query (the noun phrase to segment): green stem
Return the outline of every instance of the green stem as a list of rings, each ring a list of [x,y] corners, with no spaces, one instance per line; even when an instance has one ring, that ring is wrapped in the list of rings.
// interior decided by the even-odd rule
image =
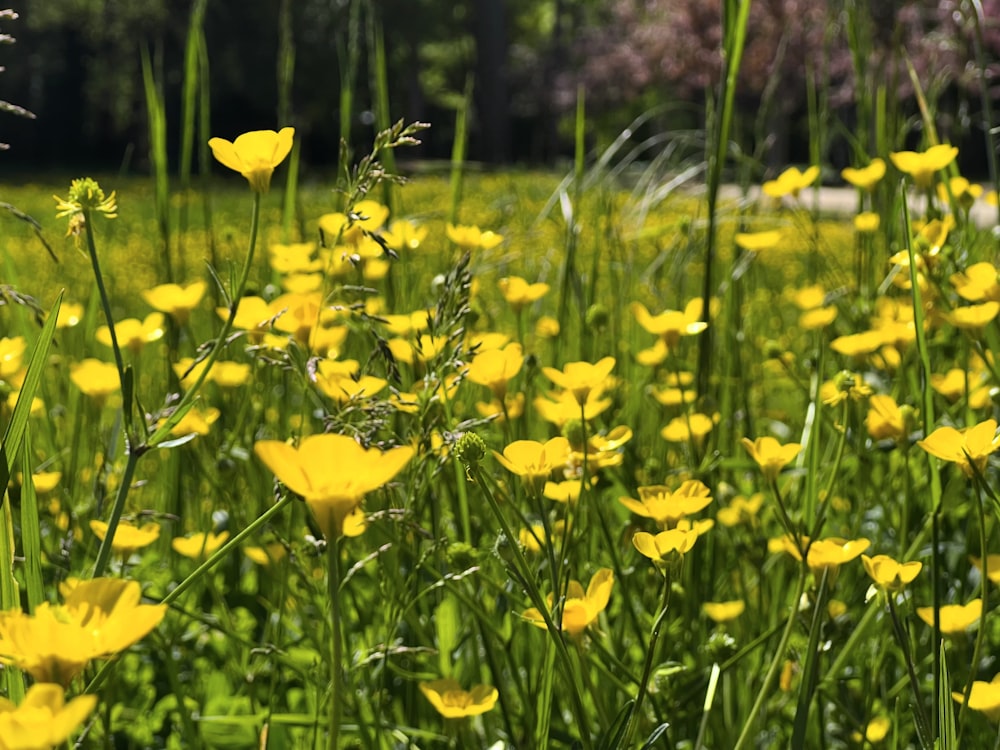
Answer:
[[[898,614],[892,592],[887,597],[888,608],[893,625],[894,632],[905,662],[913,696],[913,710],[916,728],[923,748],[930,748],[932,744],[929,725],[920,699],[919,684],[914,665],[908,637]]]
[[[647,692],[655,659],[656,647],[659,637],[661,628],[665,620],[668,609],[671,590],[671,575],[668,569],[664,574],[664,578],[660,610],[652,626],[649,645],[647,649],[643,670],[639,683],[635,701],[629,715],[627,726],[620,747],[630,747],[631,739],[637,727],[643,702]]]
[[[229,303],[229,313],[196,379],[185,392],[180,402],[168,418],[163,421],[146,441],[147,446],[154,447],[165,438],[192,406],[213,365],[217,360],[232,330],[239,302],[245,291],[251,270],[258,235],[261,199],[261,193],[254,192],[249,240],[240,276],[230,296]]]
[[[586,750],[592,747],[587,711],[583,703],[580,688],[575,679],[573,663],[560,630],[552,619],[546,602],[535,584],[529,567],[514,533],[491,491],[478,464],[469,464],[467,468],[469,475],[482,490],[492,511],[508,540],[513,559],[512,567],[521,581],[533,605],[539,612],[545,623],[547,632],[555,647],[566,676],[572,687],[569,691],[579,726],[581,743]]]
[[[800,600],[804,591],[808,572],[808,567],[803,556],[800,569],[797,585],[791,602],[790,613],[777,648],[756,698],[742,729],[736,744],[733,750],[741,750],[746,746],[756,719],[761,711],[770,691],[770,687],[778,673],[789,643],[796,622]]]
[[[328,733],[328,746],[330,750],[336,750],[338,746],[342,713],[343,683],[343,672],[342,667],[343,653],[342,629],[340,605],[340,587],[341,581],[340,548],[339,542],[342,537],[338,536],[328,541],[328,587],[331,629],[330,636],[330,662],[331,682]]]

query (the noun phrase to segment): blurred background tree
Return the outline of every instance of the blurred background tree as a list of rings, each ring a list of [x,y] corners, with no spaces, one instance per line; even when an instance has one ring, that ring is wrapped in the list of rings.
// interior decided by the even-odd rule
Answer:
[[[432,121],[420,158],[439,159],[449,156],[455,113],[471,80],[470,157],[481,161],[549,163],[571,153],[569,126],[578,93],[584,92],[594,145],[609,141],[640,113],[657,108],[645,128],[702,128],[708,99],[720,68],[720,0],[295,0],[288,7],[294,58],[290,110],[303,142],[305,163],[330,166],[337,159],[343,81],[352,85],[351,137],[358,143],[368,142],[377,123],[372,30],[382,31],[389,96],[389,118]],[[905,61],[909,60],[928,99],[942,102],[941,136],[982,149],[982,134],[972,132],[980,105],[979,76],[973,52],[973,0],[754,0],[741,79],[737,139],[765,165],[810,161],[806,131],[810,86],[832,118],[824,158],[842,162],[873,145],[851,133],[858,85],[886,84],[910,145],[918,139],[919,120]],[[145,44],[164,95],[168,124],[168,153],[176,160],[185,47],[192,1],[22,0],[14,9],[21,15],[18,45],[0,48],[9,71],[0,78],[0,99],[19,102],[39,116],[34,122],[4,117],[2,139],[17,146],[4,156],[5,167],[68,167],[143,170],[147,168],[147,116],[139,48]],[[208,0],[204,21],[213,132],[228,138],[248,129],[278,127],[278,70],[281,0]],[[1000,0],[981,0],[984,15],[983,40],[993,82],[1000,71]],[[849,32],[862,36],[868,54],[853,57],[846,40]]]

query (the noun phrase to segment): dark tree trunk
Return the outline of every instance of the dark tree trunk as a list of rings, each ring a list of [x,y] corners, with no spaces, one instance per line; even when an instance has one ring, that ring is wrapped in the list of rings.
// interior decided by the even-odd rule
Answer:
[[[473,20],[477,54],[475,100],[480,138],[478,153],[482,160],[492,163],[503,163],[509,161],[511,144],[510,129],[510,100],[508,86],[507,57],[508,47],[505,0],[475,0]]]

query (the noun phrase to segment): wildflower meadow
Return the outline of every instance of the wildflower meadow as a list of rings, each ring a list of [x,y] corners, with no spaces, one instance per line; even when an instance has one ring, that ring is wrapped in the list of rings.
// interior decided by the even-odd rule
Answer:
[[[597,147],[587,137],[591,115],[581,94],[570,124],[576,153],[567,170],[476,172],[466,162],[467,122],[458,117],[452,162],[437,174],[407,167],[406,153],[438,125],[387,117],[364,150],[343,145],[336,172],[304,182],[295,126],[201,135],[194,117],[183,119],[185,142],[204,156],[204,179],[177,187],[165,158],[153,158],[150,178],[105,174],[0,185],[0,486],[0,750],[47,748],[681,748],[689,750],[768,748],[1000,748],[1000,621],[992,614],[1000,579],[997,399],[1000,302],[996,127],[987,98],[981,117],[990,178],[970,181],[959,173],[960,149],[937,134],[947,106],[913,80],[920,106],[912,114],[887,106],[885,87],[861,88],[849,168],[834,168],[821,147],[830,133],[816,96],[809,161],[767,172],[732,146],[734,102],[750,2],[729,2],[722,75],[702,132],[638,141],[641,123]],[[852,191],[849,212],[824,205],[822,184]],[[166,123],[151,92],[150,118]]]

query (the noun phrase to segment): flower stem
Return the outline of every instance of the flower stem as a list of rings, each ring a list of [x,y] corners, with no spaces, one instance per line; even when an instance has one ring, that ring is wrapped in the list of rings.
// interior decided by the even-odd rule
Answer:
[[[797,586],[791,604],[791,610],[779,643],[754,703],[744,724],[736,744],[733,750],[742,750],[748,742],[753,725],[770,691],[771,685],[779,670],[791,637],[797,617],[800,600],[804,591],[808,572],[808,568],[804,556],[801,563]]]
[[[671,575],[669,569],[664,573],[664,578],[660,610],[653,624],[643,669],[640,679],[635,701],[631,710],[625,732],[620,747],[630,747],[631,739],[635,731],[640,718],[643,701],[647,692],[653,666],[655,660],[656,648],[662,626],[665,620],[669,605],[671,589]]]
[[[330,612],[330,665],[331,681],[328,730],[328,746],[330,750],[336,750],[338,746],[342,714],[343,680],[342,662],[343,658],[343,650],[340,603],[340,593],[341,575],[339,535],[328,540],[328,589]]]

